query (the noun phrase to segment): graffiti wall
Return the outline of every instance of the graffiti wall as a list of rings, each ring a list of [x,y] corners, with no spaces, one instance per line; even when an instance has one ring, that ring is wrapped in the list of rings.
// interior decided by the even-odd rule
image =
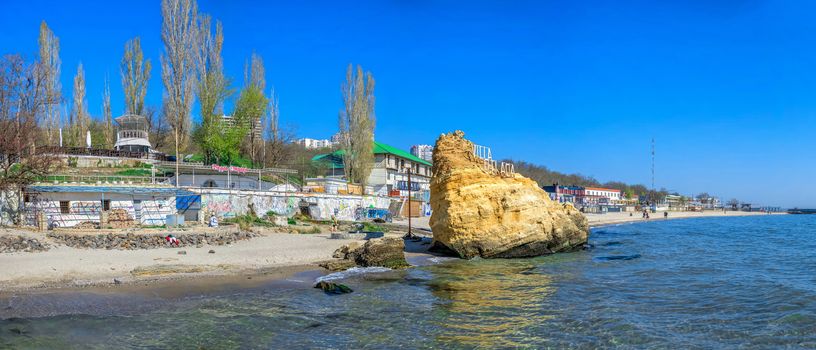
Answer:
[[[267,192],[239,192],[229,193],[223,190],[200,189],[202,211],[208,214],[214,214],[222,218],[227,218],[248,213],[251,207],[254,208],[255,213],[260,216],[270,212],[282,216],[291,216],[303,210],[308,212],[311,217],[320,220],[329,220],[333,214],[341,220],[359,220],[360,208],[388,209],[391,201],[389,197],[367,196],[348,196],[324,194],[304,194],[300,193],[286,194]]]

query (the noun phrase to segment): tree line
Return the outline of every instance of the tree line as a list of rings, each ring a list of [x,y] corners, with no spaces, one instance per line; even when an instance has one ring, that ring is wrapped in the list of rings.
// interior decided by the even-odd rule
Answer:
[[[555,184],[570,186],[570,185],[586,187],[600,187],[620,190],[622,194],[625,198],[633,198],[637,195],[641,200],[646,199],[650,201],[662,202],[668,195],[680,195],[676,192],[671,192],[665,188],[655,189],[653,190],[642,184],[629,184],[618,181],[611,181],[603,183],[590,176],[578,174],[568,174],[548,169],[546,166],[538,165],[523,161],[505,160],[514,163],[515,171],[535,181],[541,186],[549,186]],[[712,197],[707,193],[702,193],[693,197],[699,201],[705,201]],[[689,201],[693,199],[689,197],[683,197]]]
[[[305,164],[303,151],[289,144],[295,132],[279,127],[278,98],[274,88],[266,86],[264,60],[254,52],[245,62],[243,85],[235,89],[232,78],[225,74],[222,53],[224,39],[222,23],[199,11],[195,0],[161,0],[161,36],[163,47],[159,62],[164,97],[160,106],[146,105],[145,99],[154,63],[143,54],[140,37],[134,37],[125,43],[120,65],[120,77],[125,100],[123,114],[143,115],[148,121],[149,138],[155,150],[175,155],[194,154],[205,164],[233,165],[259,167],[282,166],[315,170]],[[4,126],[0,141],[8,139],[0,148],[6,182],[13,178],[14,167],[27,179],[46,173],[59,163],[36,155],[35,146],[62,144],[67,147],[85,147],[88,131],[94,148],[113,148],[116,138],[110,99],[110,84],[106,76],[100,118],[94,118],[88,113],[85,70],[81,62],[77,65],[70,102],[63,97],[60,81],[61,67],[59,39],[44,20],[40,26],[38,42],[39,56],[30,62],[20,54],[5,55],[0,61],[0,126]],[[339,113],[338,124],[342,137],[341,146],[348,151],[345,158],[347,175],[353,182],[364,183],[371,170],[375,114],[374,79],[371,73],[349,63],[345,81],[341,86],[343,105]],[[193,107],[197,100],[200,120],[192,121]],[[42,165],[23,167],[22,157]],[[226,101],[233,101],[231,111],[225,111]],[[25,183],[21,177],[12,183]]]

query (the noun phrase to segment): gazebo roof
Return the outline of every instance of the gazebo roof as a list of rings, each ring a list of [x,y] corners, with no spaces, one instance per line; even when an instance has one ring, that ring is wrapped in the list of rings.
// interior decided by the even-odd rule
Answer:
[[[133,123],[147,123],[148,121],[146,117],[141,115],[131,114],[126,114],[115,118],[115,120],[118,124]]]

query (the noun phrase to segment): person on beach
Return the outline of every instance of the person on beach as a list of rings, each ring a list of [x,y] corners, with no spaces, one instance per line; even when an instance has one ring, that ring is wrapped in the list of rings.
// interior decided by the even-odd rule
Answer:
[[[215,215],[211,215],[209,221],[209,227],[218,227],[218,221],[216,216]]]
[[[173,246],[171,245],[179,246],[179,240],[171,234],[168,234],[165,238],[166,242],[170,245]]]
[[[666,211],[664,211],[664,218],[668,218],[668,212]]]
[[[338,228],[338,223],[337,219],[335,215],[332,215],[331,218],[332,223],[331,228],[331,232],[336,232]]]

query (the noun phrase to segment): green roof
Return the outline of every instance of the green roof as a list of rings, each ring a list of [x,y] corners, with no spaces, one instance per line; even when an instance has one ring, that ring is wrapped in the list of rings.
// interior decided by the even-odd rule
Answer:
[[[424,165],[431,166],[432,164],[407,152],[392,146],[388,145],[379,142],[373,141],[373,154],[390,154],[410,160]],[[339,150],[329,154],[316,155],[312,159],[312,161],[318,161],[330,156],[335,159],[341,157],[345,154],[345,150]]]

